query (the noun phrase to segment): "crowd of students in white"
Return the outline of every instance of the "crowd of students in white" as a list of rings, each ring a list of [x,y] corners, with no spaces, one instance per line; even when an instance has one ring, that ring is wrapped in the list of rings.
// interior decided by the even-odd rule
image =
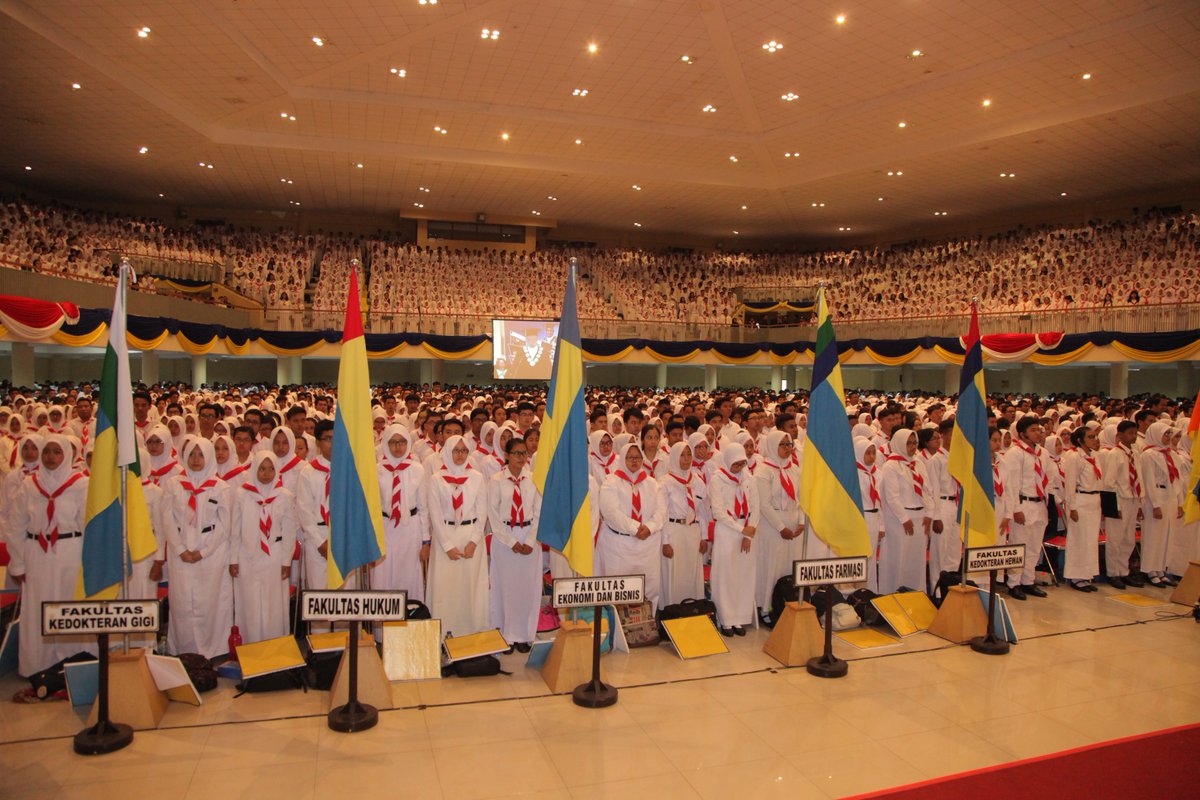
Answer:
[[[532,253],[456,247],[420,247],[385,233],[368,236],[329,233],[263,232],[229,227],[171,227],[159,221],[10,199],[0,203],[0,265],[35,269],[88,280],[114,280],[113,253],[225,265],[226,283],[269,309],[344,311],[345,275],[353,258],[365,264],[370,311],[417,321],[422,317],[556,317],[561,309],[561,290],[570,258],[578,257],[583,278],[579,283],[579,315],[585,319],[729,325],[739,316],[736,287],[757,288],[778,300],[808,299],[819,281],[838,287],[831,309],[842,320],[892,319],[918,313],[958,312],[972,293],[988,312],[1036,312],[1092,307],[1200,302],[1200,216],[1193,212],[1146,212],[1129,219],[1013,230],[993,235],[881,247],[809,252],[676,252],[548,246]],[[481,284],[487,292],[461,292],[454,288]],[[138,288],[154,290],[149,281]]]
[[[133,396],[143,484],[159,551],[134,565],[128,597],[153,597],[161,581],[169,582],[169,652],[224,655],[233,624],[247,643],[288,634],[291,587],[326,588],[330,508],[329,481],[336,397],[328,388],[195,390],[165,388]],[[591,390],[589,397],[589,494],[598,574],[645,574],[647,599],[655,607],[711,595],[722,634],[737,637],[771,609],[773,588],[798,558],[830,555],[799,505],[807,427],[805,396]],[[438,386],[379,388],[372,416],[386,555],[365,572],[371,589],[402,589],[428,604],[445,632],[461,635],[495,627],[521,651],[535,639],[545,574],[570,575],[565,559],[538,543],[541,499],[532,481],[545,399],[539,390]],[[1157,396],[1141,402],[993,397],[991,448],[1000,541],[1027,544],[1027,566],[1006,576],[1011,597],[1046,596],[1033,578],[1044,535],[1066,530],[1066,581],[1081,592],[1096,591],[1101,530],[1107,535],[1104,575],[1113,586],[1170,586],[1200,552],[1200,527],[1182,516],[1191,469],[1186,406]],[[871,539],[868,589],[884,594],[907,588],[934,593],[943,572],[957,571],[962,548],[955,513],[958,488],[946,465],[953,431],[953,400],[919,394],[891,396],[850,392],[846,399],[864,513]],[[9,556],[8,578],[20,586],[26,608],[47,600],[73,599],[81,562],[89,463],[96,430],[91,386],[20,393],[14,389],[0,408],[0,521]],[[30,675],[94,643],[69,637],[42,638],[36,624],[20,628],[20,673]],[[1100,492],[1113,492],[1119,517],[1103,515]],[[1138,528],[1141,555],[1130,568]]]

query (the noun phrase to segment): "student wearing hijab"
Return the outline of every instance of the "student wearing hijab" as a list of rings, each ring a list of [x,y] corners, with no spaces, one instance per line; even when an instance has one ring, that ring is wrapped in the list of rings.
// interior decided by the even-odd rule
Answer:
[[[1200,555],[1198,544],[1200,544],[1200,520],[1186,522],[1186,506],[1185,517],[1177,521],[1177,534],[1171,538],[1167,555],[1167,573],[1169,578],[1177,584],[1186,572],[1190,561],[1196,560]],[[1192,469],[1191,442],[1185,433],[1189,417],[1179,416],[1170,434],[1175,450],[1173,454],[1179,471],[1184,480],[1183,495],[1186,501],[1187,493],[1187,481]]]
[[[1134,449],[1138,433],[1137,423],[1130,420],[1125,420],[1106,426],[1099,436],[1102,446],[1100,459],[1107,490],[1115,492],[1119,517],[1104,519],[1106,539],[1105,556],[1105,571],[1109,584],[1121,591],[1129,585],[1140,587],[1145,585],[1139,577],[1130,573],[1130,560],[1136,541],[1135,534],[1144,494],[1144,482],[1141,476],[1139,453]]]
[[[511,437],[504,446],[507,457],[506,467],[491,478],[488,487],[488,512],[492,536],[490,586],[490,622],[520,653],[528,652],[536,636],[542,591],[542,551],[537,539],[541,497],[534,484],[528,466],[528,450],[523,438]]]
[[[923,591],[925,583],[925,554],[932,521],[927,504],[928,495],[923,472],[914,461],[917,450],[917,435],[909,428],[900,428],[893,433],[889,443],[890,454],[880,471],[880,491],[882,502],[885,534],[882,542],[879,563],[879,591],[884,594],[894,593],[901,586]]]
[[[867,589],[873,592],[879,593],[878,560],[877,556],[879,545],[884,536],[884,523],[882,509],[882,497],[879,490],[876,446],[870,437],[856,436],[853,441],[861,497],[870,540],[867,567]]]
[[[662,562],[661,606],[671,605],[686,599],[698,599],[704,596],[703,560],[708,548],[708,541],[701,525],[701,509],[706,500],[703,482],[692,468],[692,450],[686,442],[677,442],[671,446],[667,459],[668,473],[658,480],[666,511],[666,521],[661,533]]]
[[[443,635],[469,636],[488,627],[488,574],[486,554],[484,550],[484,530],[487,511],[487,488],[481,474],[468,466],[470,449],[463,436],[455,435],[446,440],[441,450],[443,465],[431,478],[427,494],[432,540],[427,589],[433,616],[441,620]]]
[[[666,521],[666,507],[660,494],[658,485],[643,468],[643,456],[639,445],[629,443],[618,453],[615,467],[600,488],[600,506],[602,521],[597,547],[603,575],[645,574],[646,599],[656,611],[660,604],[661,556],[661,531]]]
[[[166,418],[165,425],[169,433],[171,446],[174,453],[182,453],[184,442],[187,435],[182,417],[176,416],[170,416]]]
[[[702,536],[707,545],[706,553],[710,554],[715,525],[708,500],[712,467],[720,462],[711,458],[712,452],[706,437],[698,431],[687,437],[687,442],[693,453],[692,470],[698,481],[694,486],[694,492],[699,502],[699,511],[698,516],[701,527]]]
[[[644,467],[651,476],[660,481],[665,477],[669,470],[669,461],[668,454],[661,446],[662,437],[658,427],[653,424],[648,424],[642,428],[639,436],[641,441],[641,448],[644,454]]]
[[[384,523],[386,550],[384,558],[373,567],[371,574],[372,589],[406,590],[410,599],[424,602],[426,595],[422,566],[428,561],[430,545],[430,525],[426,494],[427,474],[413,458],[412,433],[399,424],[390,424],[383,431],[378,477]]]
[[[1105,484],[1099,460],[1097,434],[1092,428],[1082,427],[1072,432],[1070,439],[1074,449],[1063,458],[1064,478],[1064,504],[1067,511],[1067,543],[1064,576],[1074,589],[1085,592],[1094,592],[1098,589],[1090,582],[1099,572],[1099,536],[1102,519],[1099,495]]]
[[[761,521],[754,543],[756,554],[756,603],[762,614],[770,612],[773,589],[779,578],[792,574],[793,561],[801,558],[800,548],[805,527],[805,517],[799,505],[800,468],[792,464],[793,440],[787,433],[777,430],[762,436],[762,462],[755,474]],[[739,441],[744,435],[748,440],[750,434],[738,433]]]
[[[1185,476],[1180,469],[1179,461],[1171,444],[1169,423],[1159,421],[1151,424],[1145,432],[1145,441],[1140,462],[1143,475],[1144,489],[1141,555],[1142,570],[1148,577],[1149,585],[1161,588],[1175,585],[1175,581],[1166,575],[1168,549],[1171,539],[1177,535],[1178,526],[1182,524]]]
[[[709,486],[709,500],[715,524],[710,585],[721,631],[724,636],[745,636],[745,626],[753,623],[755,611],[755,579],[757,556],[753,551],[760,517],[756,483],[748,471],[748,460],[742,446],[730,445],[721,454],[722,466],[714,475]]]
[[[481,424],[479,435],[469,462],[472,467],[482,472],[482,466],[485,461],[495,457],[494,444],[494,437],[498,427],[496,423],[489,420]]]
[[[81,566],[88,479],[72,465],[67,437],[58,434],[44,435],[39,454],[40,467],[22,482],[11,516],[21,541],[11,541],[9,574],[21,588],[21,599],[26,608],[40,611],[43,602],[74,599]],[[40,624],[21,624],[19,634],[19,674],[28,677],[79,651],[95,652],[95,638],[87,636],[42,636]]]
[[[918,455],[913,459],[923,472],[926,480],[925,491],[926,503],[931,520],[928,559],[928,585],[932,591],[937,585],[943,571],[956,571],[962,558],[962,543],[955,524],[957,509],[957,485],[948,472],[948,454],[942,446],[941,434],[936,427],[925,427],[918,431]]]
[[[602,486],[609,474],[618,467],[616,463],[617,457],[613,450],[613,438],[611,434],[602,430],[592,432],[589,436],[589,474]]]
[[[276,457],[278,465],[278,474],[284,485],[294,496],[297,486],[300,473],[307,468],[307,464],[296,451],[295,435],[288,426],[278,426],[272,430],[270,438],[270,448]]]
[[[164,425],[155,425],[149,428],[145,438],[145,446],[150,457],[148,478],[157,486],[163,487],[171,477],[183,473],[183,468],[179,463],[169,430]]]
[[[199,439],[190,442],[183,452],[185,472],[169,479],[165,487],[168,522],[167,536],[172,600],[169,618],[168,647],[172,654],[195,652],[210,658],[227,653],[227,642],[234,615],[232,583],[228,568],[231,558],[231,519],[226,484],[217,478],[215,455],[210,441]]]
[[[24,435],[26,425],[24,419],[18,414],[11,414],[4,426],[4,434],[0,441],[0,470],[5,474],[16,468],[19,457],[17,453],[20,442]]]
[[[244,481],[229,488],[228,495],[231,500],[231,561],[229,569],[235,587],[235,621],[245,642],[249,643],[284,636],[289,632],[288,593],[292,559],[298,526],[294,496],[281,483],[273,452],[261,451],[254,456]]]
[[[13,514],[18,508],[17,499],[25,479],[39,469],[41,452],[44,441],[43,435],[35,432],[28,432],[21,437],[13,451],[16,460],[14,468],[5,476],[0,486],[0,518],[3,522],[3,527],[0,532],[10,537],[9,546],[10,554],[18,547],[24,547],[25,530],[20,527],[21,523]]]

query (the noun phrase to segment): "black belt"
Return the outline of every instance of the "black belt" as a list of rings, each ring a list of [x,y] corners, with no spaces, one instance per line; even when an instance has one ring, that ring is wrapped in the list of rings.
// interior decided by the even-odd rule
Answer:
[[[70,539],[84,536],[82,531],[65,532],[61,532],[57,535],[57,539]],[[26,532],[27,539],[34,540],[40,539],[38,538],[44,535],[42,534]],[[51,538],[49,535],[45,535],[47,542]]]
[[[328,527],[328,523],[327,523],[323,521],[317,523],[317,527]]]
[[[511,528],[523,528],[531,525],[531,521],[527,520],[522,522],[516,522],[506,521],[504,524]]]
[[[1162,489],[1166,489],[1169,487],[1166,485],[1157,485],[1156,483],[1156,488]]]
[[[408,509],[408,516],[415,516],[418,514],[418,510],[416,507]],[[390,519],[391,517],[390,513],[384,511],[381,516],[385,519]]]
[[[685,519],[676,519],[668,518],[668,522],[670,523],[684,525],[693,524]]]
[[[282,536],[279,536],[274,539],[275,544],[276,543],[280,543],[284,540]]]
[[[905,507],[905,510],[910,511],[924,511],[926,507]]]
[[[1031,497],[1023,495],[1019,495],[1019,500],[1022,502],[1045,502],[1044,498]]]
[[[201,529],[200,534],[204,534],[212,532],[215,528],[215,525],[211,525]]]
[[[1102,493],[1096,489],[1096,491],[1088,490],[1076,490],[1076,494],[1085,494],[1094,495]]]
[[[452,521],[445,521],[445,524],[452,526],[465,526],[474,524],[478,520],[475,518],[468,520],[464,520],[460,522]]]
[[[864,513],[878,513],[879,509],[864,509]]]
[[[941,496],[940,499],[944,500],[955,501],[959,498],[956,496]]]

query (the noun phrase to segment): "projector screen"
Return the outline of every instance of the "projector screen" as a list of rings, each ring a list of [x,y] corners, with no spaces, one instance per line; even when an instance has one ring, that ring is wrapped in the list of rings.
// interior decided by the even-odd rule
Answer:
[[[525,380],[550,380],[558,334],[559,322],[552,320],[527,320],[493,319],[493,378],[498,379]]]

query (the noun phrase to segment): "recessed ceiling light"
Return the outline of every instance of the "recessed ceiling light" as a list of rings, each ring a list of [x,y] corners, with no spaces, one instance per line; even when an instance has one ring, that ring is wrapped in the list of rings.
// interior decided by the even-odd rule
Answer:
[[[214,169],[214,164],[210,163],[207,164],[207,169]]]
[[[813,207],[825,207],[825,203],[823,202],[817,203],[819,202],[814,202],[810,205]]]
[[[841,25],[846,22],[847,18],[845,14],[840,14],[835,17],[835,24]]]
[[[448,133],[448,130],[443,128],[440,126],[434,126],[434,131],[444,135]]]
[[[763,44],[761,48],[771,53],[773,53],[783,48],[783,44],[775,40],[771,40],[768,42]]]
[[[679,62],[686,64],[695,64],[695,59],[689,55],[684,54],[679,57]]]
[[[737,230],[732,230],[732,234],[735,235],[739,235],[739,231]]]
[[[572,91],[573,96],[581,97],[585,97],[589,92],[589,90],[585,88],[577,88]]]
[[[313,44],[319,47],[323,47],[326,43],[324,38],[315,36],[311,38]]]
[[[575,139],[574,141],[575,145],[582,145],[583,143],[582,139]]]
[[[291,121],[296,121],[296,117],[286,112],[281,112],[280,115],[281,118]]]
[[[1092,74],[1089,72],[1087,72],[1082,74],[1081,78],[1083,79],[1081,80],[1089,80],[1092,78]]]
[[[838,230],[841,231],[849,231],[852,229],[848,226],[839,226]]]
[[[597,53],[599,49],[598,44],[594,42],[589,42],[586,48],[588,53],[593,55]]]
[[[901,121],[899,122],[898,123],[898,127],[902,129],[907,127],[907,123],[905,121]]]
[[[418,202],[414,202],[413,205],[414,207],[423,208],[424,206],[423,204]]]
[[[716,113],[716,107],[710,104],[706,104],[701,110],[705,113]]]
[[[502,132],[500,136],[501,140],[508,141],[510,138],[510,134],[507,132]]]
[[[789,92],[781,96],[781,99],[788,102],[792,102],[799,99],[799,95],[798,95],[793,92]]]
[[[148,27],[141,27],[137,32],[137,36],[144,39],[148,37],[152,30]]]
[[[1065,197],[1069,194],[1065,191],[1060,193],[1060,197]]]
[[[363,169],[364,167],[364,163],[360,162],[356,162],[354,166],[358,169]]]
[[[80,90],[82,87],[80,83],[76,82],[71,84],[72,91],[73,90]]]
[[[878,197],[877,200],[879,202],[883,202],[885,198],[883,197]]]
[[[559,199],[555,196],[547,196],[547,199],[552,201],[556,201]]]
[[[158,197],[160,198],[164,198],[166,194],[162,193],[158,193]]]
[[[637,222],[633,223],[635,227],[642,227],[642,225],[640,222]]]
[[[425,6],[426,5],[437,5],[438,0],[418,0],[419,5]]]
[[[536,210],[532,210],[531,212],[533,215],[537,215],[540,216],[541,214],[542,213]]]
[[[785,158],[797,158],[801,155],[797,152],[785,152],[784,155]]]
[[[28,165],[27,164],[24,168],[25,171],[32,171],[32,166]]]
[[[147,154],[149,151],[148,147],[144,146],[143,146],[139,148],[138,152],[143,155]]]
[[[730,161],[736,163],[739,161],[738,157],[735,155],[730,155],[729,158]]]
[[[495,29],[484,28],[481,32],[481,38],[487,40],[497,40],[501,32]]]
[[[399,78],[404,78],[408,75],[406,69],[402,68],[398,68],[392,67],[389,72]]]
[[[986,108],[991,106],[992,102],[990,99],[983,99],[981,103],[982,107]]]
[[[641,191],[642,187],[636,184],[631,187],[636,191]]]
[[[289,201],[289,204],[296,206],[300,206],[302,204],[298,201],[297,201],[291,200],[293,201]]]
[[[748,208],[748,206],[746,205],[742,205],[741,208],[741,210],[747,210]]]
[[[431,191],[429,188],[425,187],[421,186],[423,187],[419,187],[419,191],[425,193],[430,193]]]

